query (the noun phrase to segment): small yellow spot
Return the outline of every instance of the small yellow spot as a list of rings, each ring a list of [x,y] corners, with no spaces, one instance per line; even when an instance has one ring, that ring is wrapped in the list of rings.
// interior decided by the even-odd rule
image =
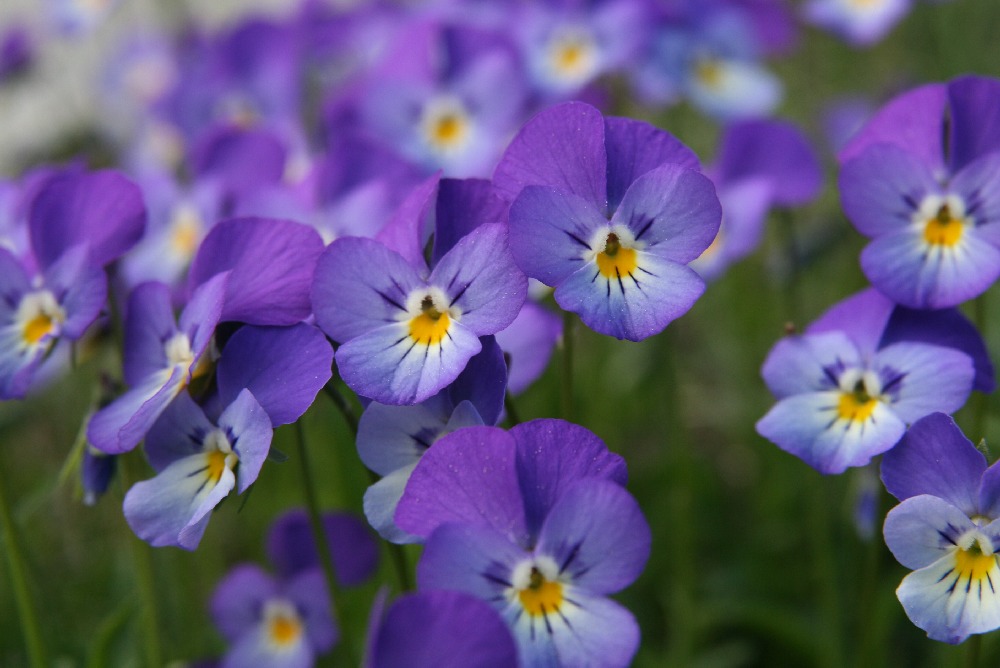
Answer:
[[[213,483],[217,483],[221,478],[227,466],[227,453],[217,450],[212,450],[206,454],[208,473],[209,478]]]
[[[433,134],[434,142],[438,144],[447,145],[452,145],[458,143],[464,135],[466,130],[466,124],[463,118],[456,114],[445,114],[438,118],[434,126]]]
[[[997,555],[993,553],[987,555],[982,552],[978,543],[973,543],[969,550],[959,549],[955,552],[955,570],[961,578],[969,578],[977,581],[983,579],[997,564]]]
[[[924,240],[931,245],[952,247],[958,243],[962,236],[964,226],[962,222],[953,216],[948,204],[943,204],[939,209],[936,216],[927,221],[924,231]]]
[[[438,310],[432,298],[428,295],[424,297],[421,303],[421,313],[409,321],[409,335],[415,342],[427,345],[438,345],[448,332],[450,321],[448,313]]]
[[[38,344],[44,337],[52,332],[54,328],[54,323],[53,318],[43,312],[38,314],[27,323],[24,328],[23,335],[24,340],[32,345]]]
[[[274,644],[281,646],[286,646],[294,643],[299,639],[302,634],[302,624],[298,618],[292,611],[275,613],[269,620],[269,632],[270,638]]]
[[[563,601],[562,586],[559,582],[548,580],[533,566],[528,587],[518,592],[519,599],[524,609],[532,616],[544,615],[558,610]]]
[[[556,68],[559,71],[568,74],[578,74],[585,64],[586,46],[582,42],[571,41],[562,45],[556,50],[554,59]]]
[[[723,73],[723,69],[721,65],[717,60],[709,58],[703,58],[696,63],[695,68],[695,75],[699,81],[708,87],[717,87],[721,82]]]
[[[201,230],[201,222],[196,211],[187,206],[177,209],[170,238],[170,245],[177,254],[183,257],[189,257],[193,256],[198,247]]]
[[[597,254],[595,259],[601,274],[607,279],[622,278],[632,273],[637,267],[636,251],[631,248],[623,247],[617,235],[613,232],[608,234],[604,251]]]
[[[841,419],[862,422],[868,420],[875,410],[878,404],[878,400],[870,396],[864,387],[863,382],[859,381],[853,392],[845,392],[841,394],[838,406],[838,414]]]

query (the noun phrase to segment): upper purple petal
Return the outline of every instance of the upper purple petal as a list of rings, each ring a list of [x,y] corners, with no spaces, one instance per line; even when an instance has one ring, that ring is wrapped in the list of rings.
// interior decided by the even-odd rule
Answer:
[[[483,224],[505,222],[507,204],[498,197],[490,181],[482,179],[442,179],[439,186],[434,231],[434,244],[431,264],[435,264],[464,237]]]
[[[261,325],[290,325],[305,319],[311,314],[310,290],[317,260],[324,247],[323,241],[315,229],[295,222],[260,218],[235,218],[216,224],[203,241],[190,269],[189,284],[191,290],[220,272],[231,271],[221,320]]]
[[[370,530],[362,521],[352,515],[344,513],[325,513],[322,517],[322,523],[333,561],[337,579],[343,586],[356,586],[371,577],[378,565],[379,550]],[[298,509],[283,513],[272,525],[267,536],[266,545],[268,557],[282,576],[289,577],[319,566],[320,561],[308,516],[304,510]]]
[[[997,150],[1000,145],[1000,80],[978,76],[964,76],[950,82],[947,87],[950,117],[950,148],[949,165],[952,172],[957,172],[970,163],[986,154]]]
[[[146,222],[146,211],[141,192],[137,186],[118,172],[108,170],[90,173],[77,172],[59,175],[48,180],[33,200],[29,217],[29,225],[33,252],[43,268],[53,263],[69,248],[84,243],[90,247],[91,259],[98,266],[105,266],[119,257],[137,243],[144,231]]]

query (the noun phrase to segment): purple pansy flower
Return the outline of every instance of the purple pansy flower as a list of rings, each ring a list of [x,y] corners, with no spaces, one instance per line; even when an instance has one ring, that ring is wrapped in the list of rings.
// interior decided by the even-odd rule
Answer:
[[[365,668],[465,668],[472,666],[479,668],[508,668],[517,664],[517,650],[508,627],[493,607],[476,597],[457,591],[437,590],[407,594],[395,601],[386,613],[384,619],[373,621],[370,653]]]
[[[241,668],[247,666],[269,666],[275,668],[306,668],[313,665],[317,657],[333,647],[339,635],[333,619],[327,586],[321,570],[309,569],[286,579],[272,577],[256,565],[245,564],[235,567],[217,586],[211,599],[211,611],[213,619],[230,646],[221,663],[222,668]]]
[[[143,438],[155,421],[191,380],[207,369],[205,355],[211,342],[218,321],[229,276],[228,272],[216,276],[202,285],[194,294],[175,325],[169,287],[160,283],[145,283],[136,288],[130,296],[125,323],[124,378],[130,389],[93,415],[87,427],[87,439],[97,448],[109,454],[118,454],[133,449]]]
[[[994,109],[1000,102],[1000,80],[964,76],[946,85],[938,84],[918,88],[890,102],[840,153],[844,163],[839,182],[844,210],[858,230],[874,240],[862,252],[861,265],[871,282],[894,301],[915,308],[938,308],[952,306],[982,294],[1000,275],[1000,118],[995,114],[982,116],[980,109]],[[947,145],[943,140],[948,127]]]
[[[506,431],[488,427],[469,427],[446,436],[428,450],[413,473],[395,516],[400,528],[428,539],[418,569],[420,590],[443,589],[464,591],[490,602],[500,612],[514,633],[522,666],[581,665],[627,666],[639,645],[639,628],[630,613],[606,597],[630,584],[642,570],[650,551],[650,531],[636,502],[624,489],[625,463],[587,429],[558,420],[535,420]]]
[[[693,153],[671,135],[642,122],[618,118],[604,118],[598,110],[586,104],[570,102],[550,108],[528,122],[510,145],[495,173],[494,182],[499,194],[512,202],[510,210],[511,252],[524,273],[556,288],[554,297],[562,308],[579,314],[586,325],[603,334],[635,341],[651,336],[688,310],[704,290],[704,281],[687,265],[708,247],[718,230],[722,212],[711,181],[697,171],[698,162]]]
[[[107,284],[102,268],[127,251],[141,236],[145,223],[145,211],[139,189],[116,171],[88,172],[71,168],[59,173],[38,175],[38,183],[24,185],[25,195],[37,187],[27,215],[30,253],[19,256],[0,248],[0,377],[0,399],[22,398],[30,387],[36,371],[60,339],[75,340],[80,338],[104,309]],[[26,249],[16,249],[19,255]]]
[[[933,639],[958,644],[972,634],[986,633],[1000,627],[1000,552],[1000,465],[987,466],[987,460],[963,434],[951,418],[935,412],[915,423],[897,447],[885,455],[882,465],[882,479],[890,493],[902,501],[886,517],[884,534],[887,545],[899,562],[915,571],[905,577],[896,592],[910,620]]]
[[[835,33],[854,45],[861,46],[871,45],[884,37],[911,9],[912,0],[868,0],[861,2],[854,0],[809,0],[804,7],[804,17],[811,23]]]
[[[380,235],[392,248],[375,240],[347,237],[335,240],[319,259],[312,296],[317,323],[333,340],[343,343],[335,354],[342,378],[356,393],[384,404],[416,404],[429,398],[454,381],[481,347],[478,337],[493,334],[507,326],[516,316],[526,295],[526,279],[516,266],[507,246],[507,228],[501,223],[483,223],[462,237],[446,222],[457,217],[436,203],[437,183],[434,179],[417,188]],[[424,223],[430,212],[436,212],[441,235],[451,240],[446,252],[436,248],[434,268],[429,272],[421,256]],[[456,196],[453,203],[462,207],[467,200]],[[474,220],[482,214],[477,212],[467,217]]]
[[[377,569],[379,561],[379,547],[371,531],[359,518],[347,513],[324,513],[321,518],[338,582],[344,586],[357,586],[369,579]],[[281,577],[289,578],[320,566],[320,557],[317,550],[308,516],[305,510],[298,509],[284,512],[272,525],[268,533],[266,545],[268,557]]]
[[[723,220],[715,240],[691,265],[705,279],[716,277],[730,264],[749,254],[759,243],[763,233],[765,220],[770,207],[800,206],[810,201],[818,194],[822,181],[822,174],[817,156],[807,140],[795,126],[786,122],[759,120],[732,124],[725,129],[717,163],[705,171],[715,184],[723,212]]]
[[[986,352],[974,330],[966,331],[957,313],[931,313],[925,321],[912,312],[897,312],[891,303],[874,291],[867,291],[837,306],[801,336],[785,338],[772,349],[761,370],[765,381],[779,401],[756,425],[759,433],[823,473],[841,473],[849,467],[865,465],[872,457],[893,447],[904,433],[907,425],[934,411],[952,412],[963,405],[973,387],[977,366],[983,368],[983,387],[990,387],[992,372]]]
[[[243,390],[213,423],[187,393],[178,396],[160,418],[157,426],[146,439],[145,453],[158,475],[151,479],[134,484],[125,496],[123,509],[126,520],[138,536],[154,546],[176,546],[191,550],[198,546],[214,507],[234,489],[242,494],[257,477],[268,453],[272,436],[271,420],[249,390]]]

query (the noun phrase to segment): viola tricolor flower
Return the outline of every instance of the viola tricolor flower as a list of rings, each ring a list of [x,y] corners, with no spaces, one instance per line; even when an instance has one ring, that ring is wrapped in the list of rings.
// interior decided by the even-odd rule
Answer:
[[[841,36],[850,43],[859,46],[871,45],[884,37],[911,9],[912,0],[809,0],[804,6],[804,15],[807,21]]]
[[[931,313],[926,321],[912,312],[897,314],[889,300],[870,290],[833,309],[803,335],[783,339],[770,351],[762,370],[764,380],[779,401],[757,424],[757,432],[823,473],[841,473],[849,467],[864,465],[874,456],[892,448],[903,435],[907,425],[934,411],[954,412],[964,404],[973,386],[992,388],[992,367],[975,329],[954,312]],[[977,366],[984,370],[977,379]]]
[[[347,237],[335,240],[320,257],[312,295],[318,325],[334,340],[342,343],[335,355],[344,382],[361,395],[386,404],[413,404],[429,399],[459,376],[469,359],[482,349],[478,337],[493,334],[513,321],[525,298],[526,280],[514,263],[507,246],[507,229],[500,223],[479,225],[444,254],[429,273],[415,252],[408,253],[411,261],[375,240]],[[417,248],[418,236],[407,231],[408,247]]]
[[[92,416],[87,428],[88,441],[106,454],[118,454],[133,449],[140,442],[156,420],[180,392],[201,372],[207,369],[205,355],[213,338],[215,327],[219,320],[229,272],[216,276],[202,285],[194,294],[175,325],[170,288],[161,283],[145,283],[135,289],[129,299],[125,325],[124,378],[130,389]]]
[[[420,590],[442,589],[464,591],[492,603],[513,631],[522,666],[583,665],[626,666],[639,646],[639,628],[630,613],[606,597],[630,584],[641,572],[650,551],[650,531],[635,500],[624,490],[625,468],[621,458],[609,452],[600,440],[584,428],[558,420],[535,420],[506,431],[488,427],[471,427],[448,434],[429,449],[415,469],[395,515],[400,528],[428,539],[417,571]]]
[[[327,586],[321,569],[309,569],[287,579],[274,578],[256,565],[244,564],[235,568],[217,585],[211,600],[212,618],[230,646],[221,663],[222,668],[241,668],[247,666],[269,666],[275,668],[301,668],[313,665],[317,657],[333,647],[339,636],[333,618]]]
[[[953,306],[982,294],[1000,275],[1000,123],[978,121],[979,110],[1000,103],[1000,81],[966,76],[947,85],[925,86],[898,97],[877,114],[840,154],[845,161],[839,181],[844,210],[858,230],[874,240],[862,252],[861,263],[866,275],[877,288],[898,303],[915,308],[939,308]],[[944,145],[945,127],[950,133]]]
[[[659,332],[670,322],[687,311],[704,290],[704,281],[687,265],[708,247],[720,227],[721,209],[711,181],[697,171],[697,157],[674,137],[643,122],[619,118],[604,118],[595,107],[573,102],[551,107],[528,122],[512,142],[495,172],[494,183],[501,196],[513,202],[510,208],[511,251],[520,268],[531,277],[555,288],[554,298],[562,308],[579,314],[586,325],[600,333],[635,342]]]
[[[1000,465],[987,466],[987,460],[965,436],[950,417],[935,412],[915,423],[897,447],[885,455],[882,465],[882,478],[888,491],[901,501],[886,517],[884,532],[886,543],[898,562],[915,571],[905,577],[896,592],[910,620],[933,639],[958,644],[972,634],[986,633],[1000,627],[1000,497]]]
[[[145,452],[158,475],[151,479],[134,484],[125,496],[123,510],[129,525],[138,536],[154,546],[178,546],[192,551],[198,546],[213,510],[234,488],[242,494],[257,477],[268,453],[272,436],[271,420],[249,390],[244,391],[223,411],[214,424],[188,394],[181,394],[170,405],[146,440]]]

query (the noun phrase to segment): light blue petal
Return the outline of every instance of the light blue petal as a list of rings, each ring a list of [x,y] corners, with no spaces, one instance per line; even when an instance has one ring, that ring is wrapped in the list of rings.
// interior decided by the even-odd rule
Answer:
[[[907,568],[916,569],[927,567],[954,549],[956,541],[967,531],[976,527],[965,513],[951,504],[937,497],[925,494],[906,499],[888,513],[883,527],[886,544],[897,560]]]

